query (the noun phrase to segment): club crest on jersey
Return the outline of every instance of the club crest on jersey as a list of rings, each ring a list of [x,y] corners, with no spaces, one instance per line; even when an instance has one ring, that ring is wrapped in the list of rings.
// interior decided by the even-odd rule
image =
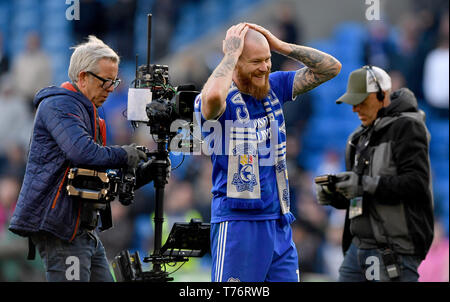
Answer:
[[[239,192],[248,191],[253,192],[253,188],[257,185],[256,176],[253,170],[253,163],[256,158],[252,155],[245,154],[239,156],[239,165],[238,172],[233,174],[233,179],[232,184],[236,186],[236,190]]]

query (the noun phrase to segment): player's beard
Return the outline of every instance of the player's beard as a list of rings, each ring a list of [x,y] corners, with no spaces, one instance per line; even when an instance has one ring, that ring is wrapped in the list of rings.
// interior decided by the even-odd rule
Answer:
[[[262,100],[267,97],[268,93],[269,93],[270,87],[269,79],[270,69],[266,72],[265,77],[265,81],[264,85],[260,86],[257,86],[252,83],[252,74],[248,74],[244,73],[238,68],[237,72],[237,76],[239,81],[240,87],[241,85],[240,90],[244,93],[248,94],[252,96],[256,99],[258,100]]]

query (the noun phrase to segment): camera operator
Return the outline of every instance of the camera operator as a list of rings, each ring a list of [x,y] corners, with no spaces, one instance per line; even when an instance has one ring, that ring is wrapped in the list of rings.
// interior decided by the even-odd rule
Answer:
[[[103,171],[116,168],[136,169],[136,188],[152,181],[152,161],[147,159],[146,154],[132,145],[107,147],[105,122],[98,116],[98,109],[120,83],[118,76],[119,57],[111,48],[94,36],[89,36],[88,41],[75,47],[70,62],[68,73],[71,82],[65,82],[59,87],[52,86],[43,89],[36,94],[34,104],[37,109],[26,170],[18,202],[12,218],[9,229],[13,232],[29,238],[31,258],[36,245],[46,269],[46,277],[48,281],[68,281],[68,275],[66,271],[71,263],[69,259],[77,259],[79,276],[74,275],[72,279],[82,281],[113,281],[103,245],[99,239],[96,228],[101,222],[103,229],[111,226],[110,219],[111,213],[106,211],[100,219],[93,200],[70,196],[66,189],[69,170],[75,167]],[[106,209],[110,210],[108,202]]]
[[[391,93],[391,79],[385,71],[377,67],[365,66],[350,73],[346,93],[335,102],[353,105],[353,112],[357,113],[362,124],[349,137],[346,147],[346,172],[336,174],[334,191],[321,185],[316,185],[319,204],[329,204],[339,209],[347,209],[343,238],[344,260],[339,270],[339,281],[418,281],[417,268],[426,255],[433,238],[433,206],[430,175],[429,146],[430,136],[425,124],[425,116],[418,106],[415,96],[408,88],[402,88]]]
[[[228,281],[260,282],[267,281],[284,281],[295,282],[299,281],[298,257],[296,247],[292,240],[292,231],[290,225],[294,218],[290,210],[289,190],[285,154],[286,135],[282,107],[284,103],[334,77],[339,73],[341,65],[335,58],[318,50],[281,41],[265,28],[254,24],[240,23],[229,28],[223,43],[224,58],[214,71],[206,83],[199,98],[196,102],[196,111],[201,114],[202,122],[212,120],[224,129],[225,137],[221,131],[219,135],[224,143],[237,144],[233,150],[220,150],[212,154],[213,174],[211,233],[211,244],[213,264],[212,271],[212,280],[217,282]],[[307,66],[296,71],[271,73],[271,50],[303,63]],[[266,150],[268,145],[276,151],[269,164]],[[235,126],[228,126],[231,120]],[[226,132],[232,132],[227,139]],[[205,130],[204,137],[209,134]]]

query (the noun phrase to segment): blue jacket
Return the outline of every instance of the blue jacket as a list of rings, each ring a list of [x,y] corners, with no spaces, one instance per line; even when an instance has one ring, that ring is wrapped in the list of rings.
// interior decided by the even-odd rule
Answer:
[[[43,89],[36,94],[33,104],[37,107],[31,144],[24,178],[19,197],[9,228],[14,233],[25,236],[38,231],[47,231],[64,240],[72,241],[77,231],[80,219],[80,201],[69,197],[66,190],[68,167],[98,167],[117,168],[125,166],[127,162],[127,154],[122,148],[101,146],[95,142],[97,128],[96,109],[93,103],[82,94],[64,88],[52,86]]]

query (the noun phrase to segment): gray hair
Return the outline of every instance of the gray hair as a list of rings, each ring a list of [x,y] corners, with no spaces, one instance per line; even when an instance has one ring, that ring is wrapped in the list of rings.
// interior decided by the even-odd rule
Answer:
[[[68,72],[69,79],[73,82],[77,82],[78,78],[78,74],[83,71],[90,71],[95,73],[98,72],[98,62],[102,59],[109,59],[115,63],[119,64],[120,59],[116,52],[107,45],[102,41],[93,35],[88,35],[88,41],[71,48],[75,50],[74,51],[71,57]]]

